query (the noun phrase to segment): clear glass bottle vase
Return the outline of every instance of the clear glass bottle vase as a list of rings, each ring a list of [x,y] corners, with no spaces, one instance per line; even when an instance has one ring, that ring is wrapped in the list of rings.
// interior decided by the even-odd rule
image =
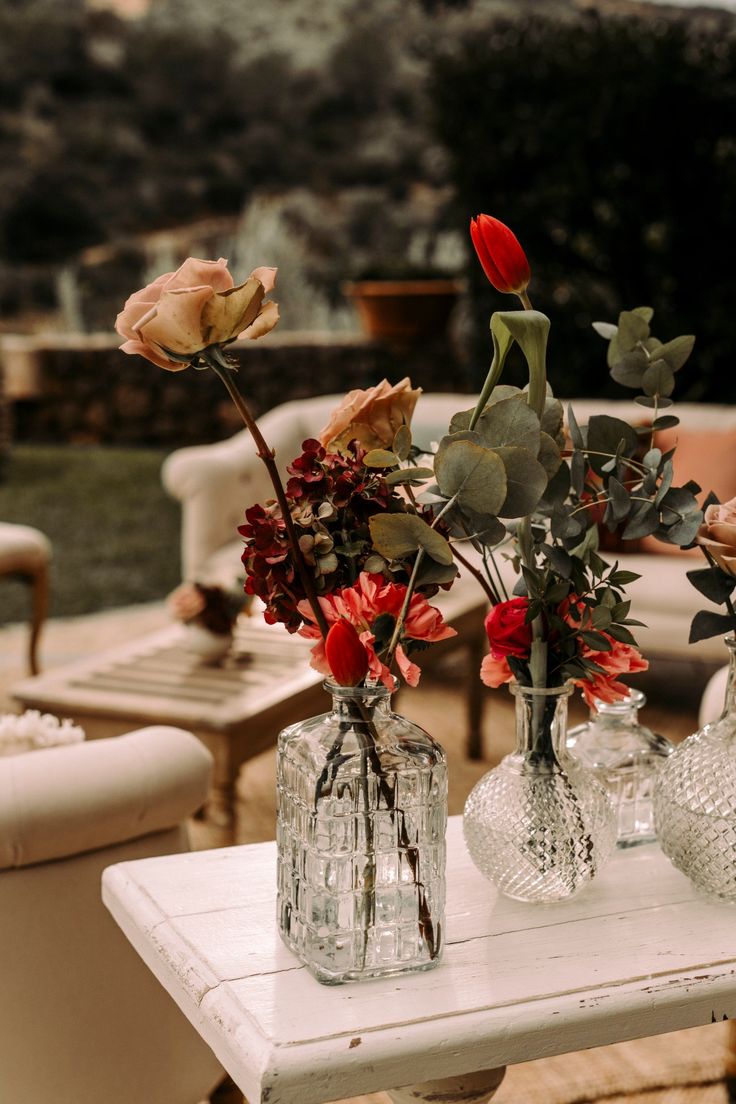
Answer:
[[[654,794],[655,825],[661,848],[677,868],[707,894],[736,902],[736,638],[729,636],[724,640],[729,650],[729,667],[723,712],[718,720],[708,724],[677,746],[658,774]]]
[[[390,692],[383,685],[367,688],[342,687],[327,683],[333,699],[331,712],[290,726],[279,735],[277,759],[278,925],[282,938],[321,983],[333,984],[432,968],[440,961],[444,936],[445,873],[445,839],[447,816],[447,769],[444,749],[417,725],[390,710]]]
[[[618,822],[618,847],[628,847],[654,841],[656,837],[652,803],[655,778],[664,761],[673,751],[672,743],[640,723],[638,712],[646,703],[645,695],[637,689],[631,689],[627,697],[610,703],[597,700],[588,721],[568,730],[567,745],[569,753],[596,776],[609,792],[617,812]]]
[[[594,777],[567,754],[566,746],[567,701],[572,687],[532,688],[513,683],[509,687],[516,697],[516,751],[479,780],[467,799],[464,814],[464,833],[470,856],[480,872],[509,897],[527,902],[549,902],[571,897],[593,878],[614,851],[616,840],[616,814],[608,793]]]

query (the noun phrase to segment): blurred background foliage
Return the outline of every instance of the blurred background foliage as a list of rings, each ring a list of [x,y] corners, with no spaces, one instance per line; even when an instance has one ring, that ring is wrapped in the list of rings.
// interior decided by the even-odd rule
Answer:
[[[611,386],[591,320],[615,318],[620,308],[646,304],[655,308],[654,332],[664,340],[684,331],[698,334],[696,352],[677,397],[736,402],[736,374],[730,370],[736,339],[736,315],[731,306],[736,180],[736,16],[723,12],[668,10],[622,2],[610,13],[556,0],[510,4],[491,0],[273,1],[244,10],[241,0],[158,0],[137,20],[79,0],[6,0],[0,8],[0,307],[3,330],[31,329],[62,317],[77,328],[108,329],[123,298],[137,282],[179,262],[162,231],[177,231],[182,250],[205,239],[240,267],[277,262],[283,269],[282,315],[287,327],[344,328],[340,281],[366,272],[435,271],[466,273],[470,286],[460,339],[480,381],[490,352],[486,321],[492,309],[514,306],[490,290],[466,244],[468,216],[486,210],[513,226],[533,262],[532,301],[553,319],[554,383],[559,394],[603,395]]]

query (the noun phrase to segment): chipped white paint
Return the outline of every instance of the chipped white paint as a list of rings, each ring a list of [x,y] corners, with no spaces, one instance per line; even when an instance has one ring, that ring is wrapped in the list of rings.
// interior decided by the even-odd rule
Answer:
[[[482,1070],[554,1054],[736,1017],[736,912],[733,906],[708,901],[651,845],[620,852],[581,896],[551,905],[526,905],[503,898],[474,870],[463,844],[460,818],[451,818],[449,830],[447,947],[442,964],[432,972],[333,988],[320,986],[281,943],[275,925],[275,844],[263,844],[122,863],[105,871],[103,897],[117,922],[253,1104],[320,1104],[352,1095]]]

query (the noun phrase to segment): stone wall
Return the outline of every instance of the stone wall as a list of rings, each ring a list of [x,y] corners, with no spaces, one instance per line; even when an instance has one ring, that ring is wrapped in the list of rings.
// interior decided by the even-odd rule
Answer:
[[[166,372],[140,358],[121,354],[115,334],[30,336],[8,335],[0,338],[0,352],[13,409],[13,440],[42,443],[95,443],[176,447],[219,440],[243,427],[218,377],[209,371]],[[398,349],[359,336],[291,333],[232,346],[240,363],[238,386],[257,415],[285,400],[370,386],[385,377],[394,382],[406,375],[426,390],[474,391],[467,368],[445,339]]]

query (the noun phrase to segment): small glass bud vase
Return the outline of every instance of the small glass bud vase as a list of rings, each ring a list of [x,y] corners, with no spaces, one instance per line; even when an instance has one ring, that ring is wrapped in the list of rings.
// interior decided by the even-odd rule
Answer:
[[[333,984],[432,968],[440,962],[444,937],[445,872],[447,805],[447,771],[444,751],[425,731],[390,709],[390,691],[383,685],[353,688],[326,683],[334,701],[329,713],[290,726],[279,735],[277,761],[278,925],[282,938],[321,983]]]
[[[661,848],[677,868],[690,878],[692,882],[709,895],[736,902],[736,639],[731,635],[725,641],[730,653],[727,686],[723,712],[718,720],[705,726],[676,747],[657,775],[654,794],[655,823]]]
[[[569,753],[596,776],[609,791],[618,815],[618,847],[627,847],[654,841],[656,837],[652,801],[655,776],[664,761],[673,752],[673,744],[639,723],[638,712],[647,703],[644,693],[632,688],[626,698],[610,703],[597,700],[588,721],[569,730],[567,744]]]
[[[528,902],[552,902],[573,896],[599,872],[614,850],[616,839],[616,814],[609,796],[600,782],[568,755],[566,748],[567,701],[573,687],[532,688],[513,683],[509,687],[516,697],[516,750],[476,783],[467,800],[464,815],[465,840],[471,857],[480,872],[509,897]]]

